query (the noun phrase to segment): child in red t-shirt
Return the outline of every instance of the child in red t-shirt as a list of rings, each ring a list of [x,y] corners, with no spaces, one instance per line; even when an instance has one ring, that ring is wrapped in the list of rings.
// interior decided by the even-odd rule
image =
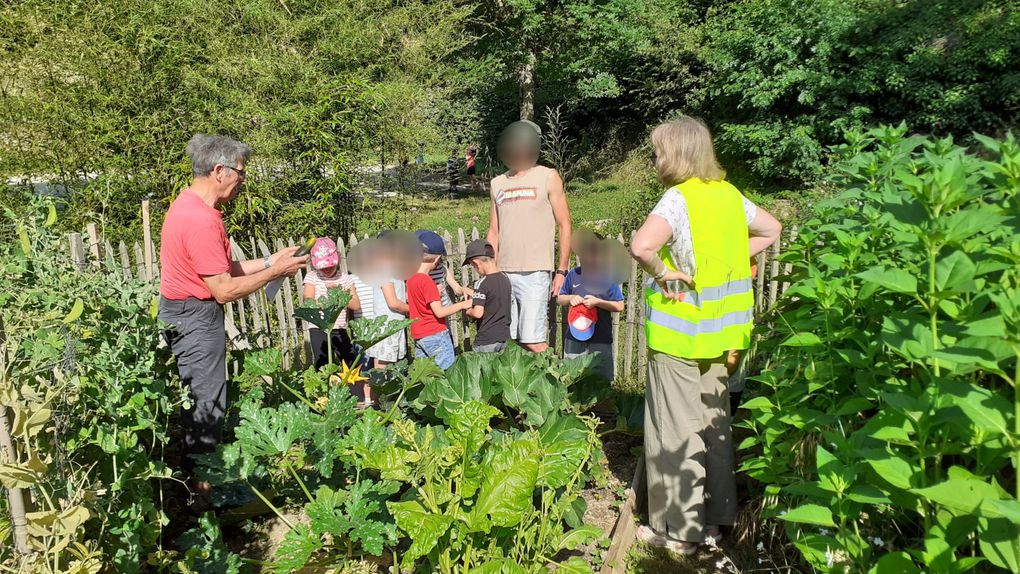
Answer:
[[[471,308],[473,302],[469,299],[443,307],[437,286],[429,274],[438,263],[441,256],[430,254],[437,251],[436,246],[443,246],[442,238],[432,231],[418,231],[417,236],[425,248],[425,254],[416,274],[407,280],[407,300],[410,317],[413,321],[411,328],[411,335],[415,342],[415,358],[433,358],[439,367],[445,370],[451,366],[455,358],[455,353],[452,338],[447,328],[446,317]]]

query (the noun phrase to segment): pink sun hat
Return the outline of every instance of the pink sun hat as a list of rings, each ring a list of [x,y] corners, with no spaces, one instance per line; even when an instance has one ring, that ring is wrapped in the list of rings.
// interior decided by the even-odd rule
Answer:
[[[317,239],[311,251],[311,264],[314,269],[319,270],[331,267],[336,267],[339,263],[339,254],[335,242],[327,237],[321,237]]]

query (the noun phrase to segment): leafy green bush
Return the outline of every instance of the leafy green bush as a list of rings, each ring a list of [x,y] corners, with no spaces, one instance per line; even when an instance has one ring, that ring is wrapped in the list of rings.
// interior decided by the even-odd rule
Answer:
[[[1020,568],[1020,389],[1020,145],[1011,135],[1001,142],[979,137],[985,148],[978,155],[945,139],[904,137],[904,126],[851,135],[835,172],[842,194],[823,202],[782,257],[793,266],[792,285],[770,321],[774,331],[761,347],[767,363],[759,378],[762,394],[744,405],[754,412],[746,426],[754,433],[741,446],[756,451],[743,468],[766,485],[790,537],[811,566],[822,572],[949,573]]]
[[[346,387],[357,378],[346,369],[337,376],[332,369],[294,373],[282,370],[279,351],[255,351],[246,357],[242,385],[250,377],[266,386],[283,386],[291,396],[282,402],[267,400],[272,391],[251,389],[240,404],[236,439],[203,458],[202,476],[221,486],[244,483],[290,527],[271,565],[277,572],[291,572],[307,567],[340,567],[388,550],[401,555],[402,566],[429,572],[539,572],[558,560],[557,554],[599,537],[600,530],[582,525],[586,504],[580,493],[593,476],[602,452],[594,419],[580,414],[606,393],[606,382],[596,379],[593,356],[565,361],[511,347],[503,355],[465,353],[444,374],[430,359],[373,372],[387,412],[356,410],[356,400]],[[359,320],[352,323],[352,340],[363,347],[407,323]],[[225,570],[232,559],[218,551],[206,528],[191,533],[209,540],[209,552]],[[288,506],[300,505],[308,521],[294,521],[272,501],[279,498]],[[590,572],[589,566],[576,556],[561,566],[571,572]],[[296,390],[301,380],[308,395]]]
[[[76,268],[68,255],[66,240],[52,233],[57,211],[42,205],[41,214],[7,212],[4,216],[16,222],[19,240],[0,244],[0,406],[12,413],[15,460],[0,463],[0,482],[7,487],[24,488],[37,509],[27,514],[30,546],[37,553],[20,558],[25,570],[48,567],[85,572],[102,563],[119,572],[139,572],[147,554],[155,549],[168,519],[158,494],[162,482],[172,476],[161,455],[168,440],[169,417],[187,397],[167,366],[168,353],[158,349],[159,325],[155,317],[155,285],[126,280],[121,275]],[[0,558],[6,564],[17,564],[8,530],[0,541]]]

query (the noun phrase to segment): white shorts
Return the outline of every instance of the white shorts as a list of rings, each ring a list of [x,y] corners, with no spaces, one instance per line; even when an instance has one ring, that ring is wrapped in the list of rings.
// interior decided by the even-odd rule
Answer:
[[[380,361],[384,361],[388,363],[396,363],[405,357],[407,353],[406,333],[402,330],[376,344],[365,351],[365,355]]]
[[[523,344],[530,344],[547,342],[548,332],[548,315],[551,285],[551,273],[547,271],[534,271],[532,272],[507,272],[512,287],[511,310],[511,322],[510,329],[512,338]]]

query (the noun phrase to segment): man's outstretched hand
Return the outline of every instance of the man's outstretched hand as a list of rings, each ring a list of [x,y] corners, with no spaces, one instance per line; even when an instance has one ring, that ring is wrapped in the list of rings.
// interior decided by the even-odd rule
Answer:
[[[271,268],[274,272],[274,276],[279,277],[289,277],[293,276],[307,263],[309,256],[294,257],[299,248],[297,245],[280,250],[271,256]]]

